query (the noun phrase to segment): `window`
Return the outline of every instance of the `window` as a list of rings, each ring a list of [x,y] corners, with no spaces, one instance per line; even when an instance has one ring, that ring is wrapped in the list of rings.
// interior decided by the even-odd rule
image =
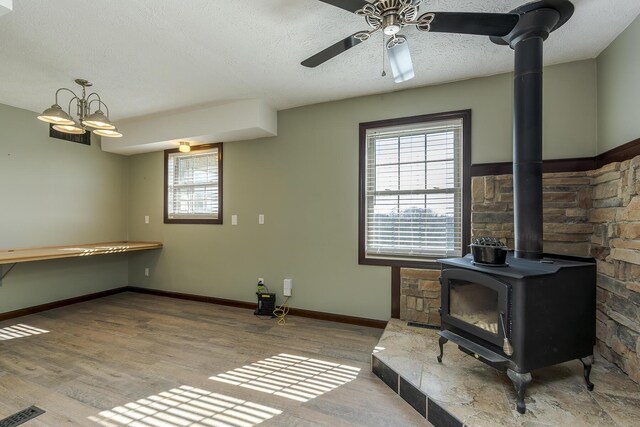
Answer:
[[[190,153],[182,153],[177,149],[165,150],[165,196],[164,223],[220,224],[222,220],[222,143],[193,146]]]
[[[435,266],[435,259],[462,255],[469,238],[470,210],[470,110],[444,113],[360,124],[360,195],[359,258],[361,264],[370,264],[412,267],[424,267]]]

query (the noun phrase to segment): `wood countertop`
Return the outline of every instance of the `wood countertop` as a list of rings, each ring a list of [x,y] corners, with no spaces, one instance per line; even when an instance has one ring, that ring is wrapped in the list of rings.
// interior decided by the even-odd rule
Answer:
[[[59,246],[0,250],[0,265],[63,258],[67,258],[107,254],[121,253],[146,250],[161,249],[164,245],[160,242],[149,242],[122,241],[118,242],[112,242]]]

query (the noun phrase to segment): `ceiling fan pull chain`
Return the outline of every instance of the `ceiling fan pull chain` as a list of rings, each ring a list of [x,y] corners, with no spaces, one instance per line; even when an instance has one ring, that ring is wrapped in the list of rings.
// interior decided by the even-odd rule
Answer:
[[[381,75],[382,77],[386,77],[385,64],[385,36],[383,32],[382,34],[382,71]]]

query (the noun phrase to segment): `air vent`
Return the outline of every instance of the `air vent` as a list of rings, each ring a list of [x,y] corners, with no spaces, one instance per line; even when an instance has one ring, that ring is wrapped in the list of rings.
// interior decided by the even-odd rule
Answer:
[[[35,406],[32,406],[1,420],[0,421],[0,427],[11,427],[18,426],[46,412],[45,411]]]

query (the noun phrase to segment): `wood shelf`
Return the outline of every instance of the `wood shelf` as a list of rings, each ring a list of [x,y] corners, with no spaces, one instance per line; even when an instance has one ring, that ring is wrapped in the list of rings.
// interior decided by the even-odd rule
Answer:
[[[0,250],[0,265],[64,258],[68,258],[108,254],[121,253],[146,250],[161,249],[164,245],[160,242],[151,242],[122,241],[118,242],[111,242],[61,246],[55,246],[31,248]]]

